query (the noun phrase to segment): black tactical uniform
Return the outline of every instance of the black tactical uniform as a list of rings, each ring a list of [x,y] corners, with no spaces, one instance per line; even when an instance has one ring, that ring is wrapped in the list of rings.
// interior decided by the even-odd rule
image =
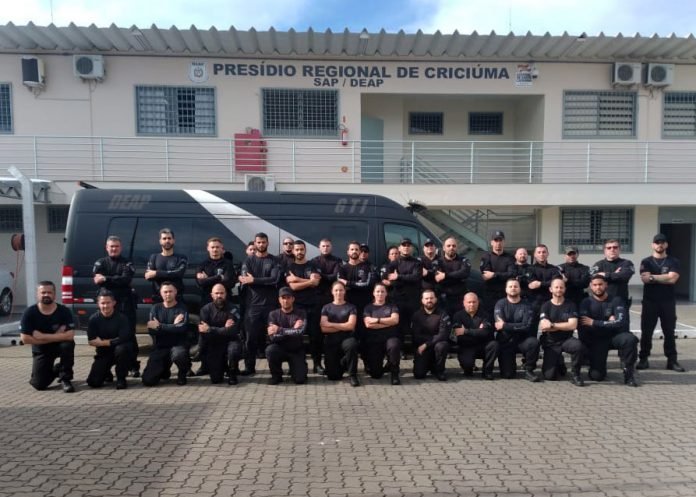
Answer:
[[[533,312],[531,306],[523,300],[515,304],[505,298],[499,300],[495,306],[494,311],[495,320],[501,320],[505,322],[503,329],[498,331],[496,338],[499,343],[499,353],[498,358],[500,371],[503,378],[509,379],[516,377],[516,353],[521,353],[525,360],[524,365],[527,379],[534,381],[539,380],[533,372],[536,368],[540,349],[536,331],[531,330],[533,318]]]
[[[153,340],[153,345],[149,355],[147,364],[142,374],[142,381],[145,386],[156,386],[162,378],[168,378],[172,363],[176,364],[178,371],[178,384],[185,384],[187,374],[190,369],[190,362],[188,340],[188,313],[186,308],[181,302],[177,302],[175,306],[168,308],[162,303],[153,304],[150,313],[150,320],[156,319],[160,324],[156,329],[147,329]],[[181,315],[185,316],[182,322],[174,324],[176,316]]]
[[[466,376],[472,376],[477,357],[483,359],[483,378],[492,379],[495,361],[498,356],[499,344],[495,339],[493,328],[484,312],[479,309],[472,317],[466,310],[462,309],[455,314],[452,320],[454,329],[463,328],[465,334],[455,337],[458,349],[457,353],[460,366]]]
[[[467,293],[467,280],[470,275],[471,269],[471,263],[468,258],[456,254],[453,259],[449,259],[444,255],[440,258],[439,271],[445,273],[445,278],[439,284],[440,303],[444,306],[448,314],[452,316],[462,308],[463,295]]]
[[[229,302],[225,302],[220,308],[213,301],[200,308],[200,321],[209,325],[209,332],[200,334],[207,337],[207,346],[201,354],[205,354],[202,358],[208,369],[211,383],[217,384],[223,381],[225,372],[229,373],[229,384],[237,384],[238,364],[243,355],[243,348],[241,342],[239,328],[241,320],[238,308]],[[231,319],[235,323],[231,326],[226,326],[226,322]]]
[[[110,347],[96,347],[93,363],[86,381],[90,387],[97,388],[102,387],[110,371],[111,367],[115,365],[117,384],[122,386],[125,382],[128,370],[132,363],[134,352],[132,344],[135,338],[128,319],[125,315],[115,310],[111,316],[106,317],[99,311],[95,312],[88,321],[87,333],[88,341],[97,338],[110,340]]]
[[[269,324],[279,325],[280,329],[275,335],[269,335],[269,344],[266,348],[266,355],[273,383],[280,383],[282,379],[282,362],[288,362],[290,376],[295,384],[304,384],[307,380],[308,369],[304,350],[303,339],[307,318],[303,310],[295,308],[288,314],[281,309],[274,309],[269,315]],[[300,320],[306,323],[300,327],[295,327]]]
[[[583,360],[588,351],[579,339],[573,338],[573,330],[570,331],[555,331],[542,333],[540,341],[544,354],[542,365],[542,372],[546,380],[557,380],[560,372],[559,368],[563,361],[562,352],[571,354],[571,369],[574,377],[579,377]],[[553,323],[564,323],[578,316],[575,304],[567,299],[560,305],[555,305],[551,300],[541,304],[540,319],[546,319]]]
[[[445,371],[445,363],[449,350],[449,345],[448,341],[452,327],[450,318],[444,310],[436,308],[432,313],[428,313],[421,307],[412,316],[413,343],[414,347],[413,372],[415,379],[424,379],[429,371],[441,381],[446,380]],[[426,344],[426,348],[422,354],[417,350],[422,344]]]
[[[489,320],[493,323],[494,315],[494,308],[497,302],[506,296],[505,289],[506,283],[508,279],[515,277],[515,260],[513,256],[507,252],[503,252],[499,255],[492,252],[486,252],[481,256],[480,268],[480,272],[489,271],[496,273],[493,278],[484,282],[484,293],[482,305],[484,311],[488,316]]]

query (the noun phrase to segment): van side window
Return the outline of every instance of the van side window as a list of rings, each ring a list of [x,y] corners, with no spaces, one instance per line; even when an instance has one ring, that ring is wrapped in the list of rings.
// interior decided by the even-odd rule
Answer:
[[[175,238],[175,252],[187,255],[191,254],[192,230],[192,219],[183,219],[169,218],[165,219],[157,218],[139,218],[133,244],[132,262],[139,268],[145,268],[150,254],[160,252],[159,237],[159,230],[163,228],[169,228],[174,232]],[[192,264],[191,259],[188,264]]]
[[[413,254],[415,258],[421,255],[422,245],[425,240],[428,236],[423,232],[412,226],[390,223],[384,223],[384,234],[385,242],[387,247],[394,245],[398,246],[403,238],[408,238],[412,241],[414,249]]]
[[[348,242],[355,240],[361,243],[371,244],[368,238],[368,223],[359,221],[349,220],[313,220],[311,221],[283,221],[283,226],[286,230],[299,236],[301,234],[312,234],[304,240],[307,243],[318,247],[320,240],[325,237],[330,238],[333,246],[333,255],[346,260],[346,254]]]
[[[133,241],[136,228],[137,218],[133,217],[119,217],[115,218],[112,218],[110,222],[107,236],[113,235],[117,236],[121,239],[122,247],[122,254],[125,258],[130,259],[132,258]]]

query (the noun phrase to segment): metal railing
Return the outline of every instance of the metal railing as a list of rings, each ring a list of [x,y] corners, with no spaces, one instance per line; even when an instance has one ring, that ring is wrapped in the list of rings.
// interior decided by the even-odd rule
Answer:
[[[246,144],[243,155],[235,149],[235,139],[126,137],[80,137],[0,135],[0,168],[14,165],[29,177],[62,181],[81,180],[125,182],[210,182],[242,183],[246,174],[271,174],[277,182],[301,183],[470,184],[493,183],[501,184],[658,183],[696,183],[696,141],[659,141],[651,142],[599,140],[595,141],[567,140],[559,142],[537,141],[350,141],[343,145],[341,141],[332,139],[266,139],[256,152]]]

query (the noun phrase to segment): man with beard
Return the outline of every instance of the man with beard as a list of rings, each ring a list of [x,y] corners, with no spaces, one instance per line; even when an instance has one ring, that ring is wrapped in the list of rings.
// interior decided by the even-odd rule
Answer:
[[[240,373],[245,376],[255,374],[256,370],[255,366],[258,352],[263,351],[269,312],[277,307],[277,287],[281,274],[281,269],[276,258],[268,253],[268,236],[264,233],[257,233],[254,241],[256,250],[256,254],[247,258],[241,266],[241,274],[238,279],[241,284],[247,286],[247,292],[245,305],[244,328],[246,335],[246,346],[245,369]]]
[[[161,302],[153,305],[150,311],[150,316],[147,323],[148,331],[153,340],[153,345],[145,368],[142,375],[142,381],[145,386],[155,386],[164,378],[169,378],[169,373],[172,363],[176,364],[178,370],[177,385],[187,385],[187,374],[190,369],[190,361],[187,332],[188,328],[188,312],[184,304],[177,301],[177,292],[176,287],[173,283],[165,281],[160,286]]]
[[[668,243],[665,235],[659,233],[653,238],[652,249],[652,256],[641,260],[640,271],[641,280],[644,284],[641,317],[641,332],[639,362],[636,369],[649,369],[649,358],[652,347],[652,339],[655,327],[659,318],[664,338],[664,354],[667,359],[667,369],[679,372],[685,372],[684,368],[678,363],[675,336],[676,318],[676,307],[675,286],[680,276],[680,264],[677,259],[667,254]]]
[[[328,238],[321,238],[319,245],[320,255],[311,260],[319,269],[321,277],[318,288],[319,304],[320,308],[332,301],[331,286],[337,280],[338,274],[338,270],[343,261],[332,254],[332,241]],[[314,362],[313,372],[320,374],[326,373],[321,365],[324,343],[324,333],[318,333],[313,336],[310,334],[310,354]]]
[[[442,296],[444,306],[449,316],[452,316],[462,309],[463,297],[467,290],[467,280],[471,271],[471,264],[468,258],[461,256],[457,254],[457,242],[452,236],[444,241],[444,253],[440,260],[439,267],[435,273],[435,282],[439,287],[439,291]]]
[[[414,346],[413,373],[415,379],[424,379],[429,371],[440,381],[446,381],[445,364],[449,350],[448,339],[452,328],[450,318],[444,311],[437,308],[437,298],[434,290],[423,290],[421,298],[421,307],[412,316],[413,342]]]
[[[114,296],[109,290],[101,289],[97,297],[98,311],[91,316],[88,322],[87,335],[89,345],[95,347],[96,351],[93,363],[86,381],[89,386],[95,388],[101,388],[109,375],[111,367],[115,365],[116,375],[116,389],[127,389],[126,375],[133,360],[133,332],[127,317],[116,310],[116,301]]]
[[[72,384],[75,346],[74,337],[74,320],[72,314],[68,308],[55,302],[55,284],[50,281],[41,281],[37,288],[37,297],[38,303],[27,307],[22,316],[20,327],[20,336],[22,343],[32,346],[32,372],[30,383],[36,390],[46,390],[57,376],[65,393],[71,393],[76,390]],[[55,364],[56,359],[60,359],[59,363]]]
[[[635,378],[634,369],[637,358],[637,348],[638,340],[631,332],[626,329],[625,323],[627,311],[623,300],[618,296],[610,297],[607,290],[608,284],[604,275],[594,274],[590,283],[590,296],[583,300],[579,311],[580,319],[579,336],[589,350],[590,367],[589,378],[595,381],[601,381],[605,379],[607,372],[607,358],[609,349],[617,349],[623,366],[624,382],[628,386],[637,387],[638,383]]]
[[[140,377],[140,363],[137,359],[139,348],[135,334],[137,302],[137,296],[134,292],[131,283],[135,270],[132,262],[122,256],[122,243],[118,236],[111,235],[107,237],[106,246],[107,256],[96,261],[93,268],[93,282],[101,289],[109,290],[116,300],[116,310],[125,315],[129,322],[132,334],[132,340],[133,352],[132,356],[133,362],[129,368],[135,378]]]
[[[225,257],[225,251],[223,243],[221,239],[217,237],[210,237],[206,243],[206,247],[208,254],[208,259],[199,265],[196,275],[196,280],[201,292],[201,298],[202,306],[212,301],[212,293],[214,285],[221,284],[224,286],[226,295],[230,295],[237,280],[236,272],[231,258]],[[209,373],[209,369],[205,359],[208,357],[207,349],[208,345],[208,337],[213,336],[206,333],[199,333],[198,340],[198,352],[201,362],[201,367],[196,371],[196,375],[205,375]]]
[[[437,255],[437,248],[433,240],[429,239],[426,239],[423,246],[423,256],[419,258],[422,265],[422,290],[431,289],[435,290],[437,285],[435,279],[436,272],[440,271],[440,261]]]
[[[295,309],[303,314],[302,321],[302,328],[311,340],[317,341],[316,335],[321,334],[319,326],[321,308],[319,304],[318,288],[321,280],[321,273],[315,262],[306,260],[306,243],[301,240],[296,240],[293,247],[294,261],[286,266],[286,272],[285,281],[292,292],[284,297],[292,298],[291,309]],[[321,354],[313,357],[313,372],[318,373],[324,370],[321,361]],[[280,334],[275,341],[284,341],[284,335]],[[295,340],[289,340],[288,345],[292,346]],[[282,297],[279,304],[283,304]]]
[[[270,343],[266,348],[266,355],[271,374],[270,385],[280,384],[283,380],[282,362],[288,362],[290,375],[295,384],[304,384],[307,380],[308,369],[303,348],[303,335],[305,331],[305,315],[303,311],[294,307],[295,296],[293,290],[287,287],[279,289],[279,298],[280,308],[272,311],[269,315],[269,321],[267,329]],[[297,261],[297,250],[295,250],[295,261]],[[293,247],[298,248],[298,240]]]
[[[529,285],[531,274],[531,266],[528,262],[528,253],[526,249],[521,247],[516,250],[514,257],[515,263],[513,268],[514,276],[520,284],[523,299],[527,299],[529,292]]]
[[[587,266],[578,262],[579,250],[576,246],[566,246],[564,252],[565,262],[558,266],[566,285],[566,291],[565,298],[579,306],[583,299],[587,296],[586,291],[590,281],[590,268]]]
[[[573,333],[577,327],[578,322],[577,315],[577,309],[574,303],[565,298],[565,282],[559,276],[552,281],[549,290],[552,296],[550,300],[542,304],[540,317],[541,343],[544,353],[542,365],[542,372],[546,380],[557,380],[564,368],[562,355],[563,351],[571,355],[572,373],[571,383],[580,387],[585,386],[581,376],[581,368],[584,357],[587,352],[583,344],[577,339],[573,337]]]
[[[504,251],[505,235],[502,231],[498,230],[491,233],[491,251],[484,253],[481,258],[480,265],[480,269],[484,283],[484,299],[483,303],[484,311],[489,317],[490,321],[494,321],[494,307],[499,300],[505,298],[506,294],[506,283],[509,278],[513,278],[515,274],[514,268],[515,260],[512,255]]]
[[[555,266],[548,263],[548,249],[546,245],[540,244],[535,247],[534,256],[534,262],[530,268],[530,276],[528,285],[529,291],[529,302],[532,307],[533,315],[533,319],[530,331],[536,334],[539,326],[539,315],[542,304],[551,299],[550,286],[552,281],[556,278],[561,278],[560,270]]]
[[[211,301],[200,309],[200,323],[198,327],[199,335],[207,337],[207,348],[202,352],[206,354],[201,358],[207,366],[210,376],[211,383],[218,384],[224,380],[224,372],[228,372],[228,385],[234,385],[238,384],[238,364],[242,357],[242,347],[240,339],[239,326],[240,318],[238,310],[227,298],[227,290],[223,283],[217,283],[211,288]]]
[[[338,279],[346,286],[346,301],[356,306],[358,316],[362,316],[365,306],[371,302],[372,286],[374,282],[372,267],[368,262],[360,262],[360,244],[356,241],[352,241],[348,243],[347,252],[348,260],[339,266]],[[362,333],[364,329],[364,325],[359,318],[356,328],[356,333],[359,341],[362,337]]]
[[[463,296],[463,309],[457,312],[452,319],[454,332],[458,348],[458,360],[465,376],[469,377],[473,375],[476,358],[483,358],[483,378],[487,380],[494,380],[493,369],[498,353],[499,345],[495,338],[493,329],[486,315],[479,310],[479,299],[475,293],[469,292]]]
[[[403,238],[399,247],[399,257],[388,265],[387,278],[393,288],[391,296],[399,310],[401,339],[405,342],[407,337],[411,335],[411,318],[413,314],[419,307],[419,298],[421,294],[422,276],[422,266],[420,261],[412,256],[413,247],[410,238]],[[415,339],[412,345],[416,346]]]
[[[159,231],[159,241],[161,248],[161,252],[151,254],[148,261],[146,270],[144,274],[145,279],[152,282],[153,292],[153,300],[156,302],[161,302],[161,297],[160,288],[163,282],[167,281],[175,285],[177,298],[183,301],[183,296],[184,288],[183,279],[188,263],[187,257],[174,252],[175,239],[173,231],[168,228],[164,228]]]
[[[518,280],[510,278],[505,285],[506,297],[497,302],[494,309],[495,327],[499,344],[499,354],[498,359],[502,379],[513,379],[516,375],[516,354],[520,353],[524,356],[525,378],[531,382],[538,382],[541,378],[534,372],[536,368],[540,349],[536,331],[531,329],[533,318],[531,306],[521,299],[521,289]]]

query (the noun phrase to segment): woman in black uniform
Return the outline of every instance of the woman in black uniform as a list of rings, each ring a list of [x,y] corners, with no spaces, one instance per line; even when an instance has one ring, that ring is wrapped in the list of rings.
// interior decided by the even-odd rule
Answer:
[[[372,378],[378,379],[382,377],[384,372],[383,362],[386,355],[388,362],[388,368],[391,372],[391,385],[400,385],[399,374],[400,370],[401,342],[398,335],[399,314],[397,306],[386,302],[387,294],[387,287],[382,283],[377,283],[373,290],[374,302],[365,307],[364,314],[365,331],[364,341],[365,360],[368,366],[369,373]]]
[[[358,343],[354,335],[357,319],[357,308],[345,300],[345,286],[339,281],[335,281],[330,288],[334,301],[322,307],[320,325],[324,338],[325,367],[327,378],[334,381],[341,379],[344,372],[348,372],[351,386],[356,387],[360,385],[357,375]]]

